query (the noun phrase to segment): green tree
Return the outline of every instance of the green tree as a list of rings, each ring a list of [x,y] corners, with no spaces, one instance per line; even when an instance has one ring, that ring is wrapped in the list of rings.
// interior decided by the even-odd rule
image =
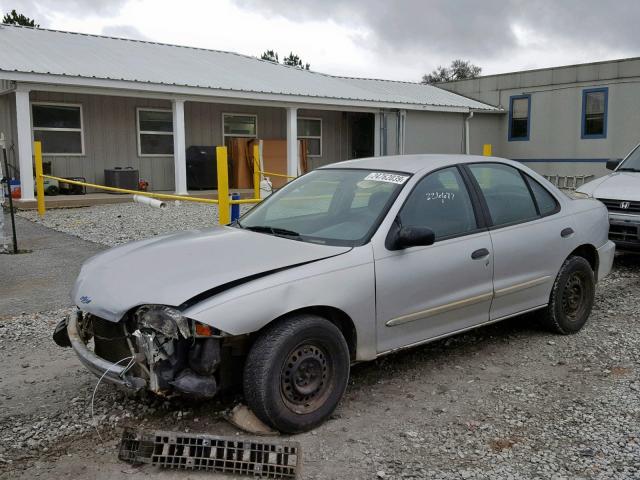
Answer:
[[[479,76],[483,68],[472,64],[469,60],[454,59],[449,67],[439,66],[429,74],[423,75],[421,83],[428,84],[438,83],[466,79],[475,78]]]
[[[275,63],[279,63],[279,61],[278,54],[273,51],[275,50],[267,50],[259,57],[263,60],[269,61]]]
[[[29,18],[22,14],[18,14],[14,8],[10,13],[4,15],[2,22],[4,24],[9,24],[25,26],[30,27],[39,27],[40,25],[35,23],[35,20]]]
[[[302,60],[300,58],[297,54],[293,54],[291,51],[288,56],[283,58],[283,64],[306,70],[310,70],[310,64],[308,63],[303,64]]]
[[[293,67],[306,70],[310,69],[310,63],[303,63],[299,56],[290,51],[289,55],[283,58],[282,64]],[[265,50],[260,57],[263,61],[264,60],[275,63],[280,63],[278,55],[274,50]]]

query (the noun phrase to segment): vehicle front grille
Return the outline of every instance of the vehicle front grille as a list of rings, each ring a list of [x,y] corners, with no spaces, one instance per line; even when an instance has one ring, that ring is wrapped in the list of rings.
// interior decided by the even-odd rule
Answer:
[[[116,362],[131,355],[131,351],[127,342],[122,323],[115,323],[93,315],[87,315],[91,321],[94,340],[94,351],[96,355],[111,362]]]
[[[268,439],[247,439],[190,433],[136,430],[131,428],[124,428],[118,456],[120,460],[135,464],[149,464],[165,468],[235,474],[246,476],[278,479],[299,478],[299,471],[302,460],[299,442],[287,440],[279,441]]]
[[[636,242],[640,243],[639,228],[637,225],[629,224],[630,225],[618,224],[611,224],[609,231],[609,238],[615,242],[628,242],[626,243]]]
[[[636,214],[640,215],[640,202],[636,201],[615,200],[611,199],[598,199],[607,207],[608,211],[617,213]],[[622,204],[628,204],[628,208],[622,208]]]

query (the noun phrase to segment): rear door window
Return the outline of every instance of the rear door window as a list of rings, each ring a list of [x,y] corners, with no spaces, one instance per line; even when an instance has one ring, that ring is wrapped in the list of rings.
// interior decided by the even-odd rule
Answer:
[[[501,226],[529,221],[538,217],[535,203],[520,171],[513,167],[502,164],[487,163],[469,165],[469,169],[479,185],[487,204],[492,221],[494,226]]]

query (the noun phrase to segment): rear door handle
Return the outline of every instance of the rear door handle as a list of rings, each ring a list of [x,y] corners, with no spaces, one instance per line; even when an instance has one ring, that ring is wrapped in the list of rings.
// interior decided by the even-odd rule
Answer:
[[[568,228],[564,228],[561,232],[561,236],[562,238],[566,238],[570,236],[574,233],[574,230],[570,227],[566,227]]]
[[[487,257],[490,253],[488,249],[484,248],[482,248],[475,251],[471,254],[471,258],[475,260]]]

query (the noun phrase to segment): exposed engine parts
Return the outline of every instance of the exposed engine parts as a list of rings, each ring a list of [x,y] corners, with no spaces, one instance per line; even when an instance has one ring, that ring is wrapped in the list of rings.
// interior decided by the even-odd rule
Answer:
[[[183,317],[179,311],[170,307],[158,305],[146,305],[129,314],[120,322],[116,323],[104,320],[94,315],[77,312],[74,324],[77,328],[77,336],[87,346],[88,354],[114,363],[126,357],[133,356],[135,363],[129,375],[145,380],[147,389],[157,394],[168,396],[175,393],[204,398],[214,397],[220,389],[221,383],[219,368],[222,360],[222,343],[225,337],[221,332]],[[63,347],[72,346],[67,329],[69,321],[65,318],[54,331],[54,342]],[[88,350],[92,340],[94,353]]]

